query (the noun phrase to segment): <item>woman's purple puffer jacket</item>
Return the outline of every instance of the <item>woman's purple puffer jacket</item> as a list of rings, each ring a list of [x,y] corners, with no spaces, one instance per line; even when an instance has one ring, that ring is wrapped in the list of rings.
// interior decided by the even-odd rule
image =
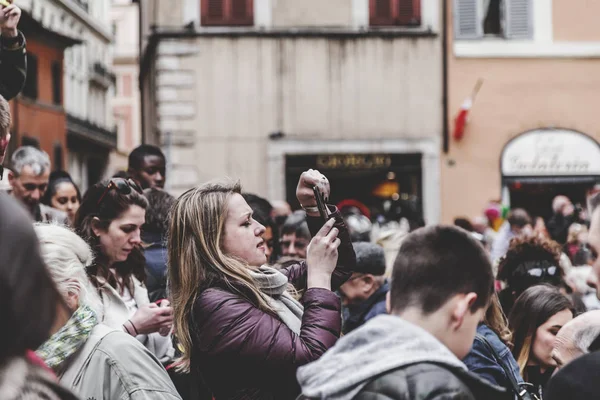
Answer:
[[[202,379],[212,390],[216,400],[253,399],[278,400],[293,399],[301,393],[296,380],[296,368],[315,360],[336,343],[341,331],[341,310],[340,301],[335,292],[320,288],[307,289],[301,301],[304,311],[300,336],[295,334],[279,319],[260,310],[244,298],[225,289],[213,287],[202,291],[195,303],[192,315],[193,342],[192,368],[201,374]],[[356,262],[355,256],[348,232],[341,216],[337,210],[332,216],[336,218],[335,227],[339,229],[340,247],[337,267],[332,277],[332,290],[337,290],[350,276]],[[304,261],[281,270],[298,290],[305,290],[307,282],[307,268]],[[313,237],[324,224],[320,218],[308,217],[308,224]]]

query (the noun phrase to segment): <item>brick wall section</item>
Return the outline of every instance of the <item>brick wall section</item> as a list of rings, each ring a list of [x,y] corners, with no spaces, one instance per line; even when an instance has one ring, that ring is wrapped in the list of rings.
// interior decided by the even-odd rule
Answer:
[[[63,150],[63,165],[67,165],[66,126],[66,114],[62,106],[53,105],[51,65],[54,61],[63,62],[64,51],[47,45],[33,37],[27,36],[27,50],[38,58],[38,100],[34,101],[21,96],[15,100],[11,101],[11,110],[13,121],[12,131],[16,145],[21,145],[22,136],[36,138],[39,142],[41,148],[49,154],[53,165],[55,164],[54,155],[54,146],[59,142]]]

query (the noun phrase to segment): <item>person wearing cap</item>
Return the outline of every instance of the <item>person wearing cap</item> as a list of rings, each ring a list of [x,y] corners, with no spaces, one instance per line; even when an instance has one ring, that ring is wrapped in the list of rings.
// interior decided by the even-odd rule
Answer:
[[[349,280],[341,286],[339,290],[342,300],[344,322],[342,332],[346,334],[359,327],[375,316],[386,313],[386,296],[389,290],[389,285],[386,281],[384,276],[386,269],[384,249],[378,245],[367,242],[355,242],[353,245],[357,262],[355,270]]]

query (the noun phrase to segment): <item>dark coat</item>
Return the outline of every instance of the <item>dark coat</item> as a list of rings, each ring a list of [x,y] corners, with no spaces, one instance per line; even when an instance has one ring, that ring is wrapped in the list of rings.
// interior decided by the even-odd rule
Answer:
[[[301,301],[304,311],[300,335],[295,334],[280,319],[264,312],[242,297],[224,288],[213,287],[202,291],[195,303],[192,315],[193,339],[192,365],[197,367],[217,400],[240,399],[282,400],[294,398],[301,393],[296,378],[296,368],[315,360],[336,343],[341,331],[340,300],[333,291],[320,288],[307,289]],[[332,277],[332,290],[335,290],[349,278],[355,265],[355,256],[348,232],[338,211],[334,213],[341,243],[339,250],[338,266]],[[299,291],[305,289],[307,284],[307,267],[305,262],[300,262],[282,270],[289,280]],[[319,218],[308,217],[309,228],[314,237],[324,222]]]
[[[374,293],[366,300],[360,303],[361,304],[350,305],[344,309],[344,318],[343,333],[346,334],[359,327],[372,318],[378,315],[387,313],[386,306],[386,296],[389,290],[389,284],[386,282]]]
[[[27,72],[26,49],[26,41],[23,34],[19,31],[19,41],[16,46],[9,48],[6,46],[4,41],[0,37],[0,93],[7,101],[17,96],[24,86]]]
[[[151,302],[155,302],[159,300],[167,298],[167,259],[168,259],[166,243],[161,234],[143,232],[142,239],[146,246],[144,250],[144,254],[146,262],[145,268],[146,274],[146,287],[148,291],[148,295]]]
[[[396,400],[413,399],[446,400],[452,399],[461,400],[513,400],[514,397],[512,393],[501,391],[501,389],[493,386],[476,375],[458,368],[452,368],[448,366],[431,363],[419,363],[397,369],[389,373],[384,374],[373,380],[358,393],[353,400]]]

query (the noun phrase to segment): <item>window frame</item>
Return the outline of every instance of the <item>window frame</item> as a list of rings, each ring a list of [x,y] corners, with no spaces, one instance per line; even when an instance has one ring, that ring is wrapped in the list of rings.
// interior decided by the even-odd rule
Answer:
[[[200,20],[202,26],[213,27],[243,27],[254,26],[255,22],[254,4],[254,0],[198,0],[201,2],[200,9]],[[245,5],[247,14],[242,17],[236,16],[233,15],[233,1],[238,1],[245,2]],[[220,2],[222,9],[222,16],[210,16],[209,14],[211,2]]]
[[[20,93],[25,97],[34,100],[38,100],[39,96],[39,66],[38,57],[34,54],[30,52],[27,52],[27,74],[25,82],[23,89]]]
[[[377,2],[382,0],[369,0],[369,27],[377,28],[392,27],[403,27],[408,28],[421,27],[423,22],[422,7],[423,9],[422,0],[389,0],[389,15],[383,16],[377,15],[376,10],[378,6]],[[412,15],[408,16],[401,13],[402,7],[403,9],[402,3],[411,3]]]

